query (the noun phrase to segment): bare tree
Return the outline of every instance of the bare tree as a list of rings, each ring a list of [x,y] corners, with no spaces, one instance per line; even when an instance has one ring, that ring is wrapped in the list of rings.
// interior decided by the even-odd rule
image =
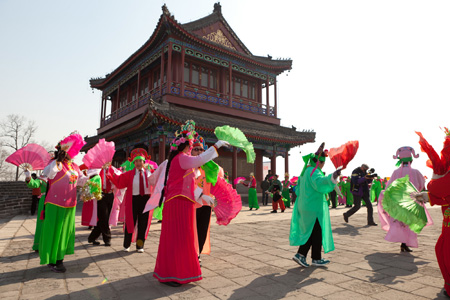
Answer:
[[[25,117],[14,114],[6,116],[6,120],[0,121],[0,135],[2,147],[2,151],[5,148],[12,150],[13,152],[25,146],[32,141],[33,138],[37,129],[34,121],[28,121]],[[15,180],[17,181],[19,177],[19,169],[17,166],[16,171]]]

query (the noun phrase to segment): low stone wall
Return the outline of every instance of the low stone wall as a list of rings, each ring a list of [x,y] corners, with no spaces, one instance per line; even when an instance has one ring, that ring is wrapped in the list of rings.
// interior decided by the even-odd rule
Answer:
[[[15,182],[0,182],[0,218],[9,217],[18,215],[23,214],[30,214],[31,201],[32,193],[32,189],[28,188],[25,182],[21,181]]]

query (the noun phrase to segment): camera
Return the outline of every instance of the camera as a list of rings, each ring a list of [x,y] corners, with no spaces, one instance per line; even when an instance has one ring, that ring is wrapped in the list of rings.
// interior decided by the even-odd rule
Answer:
[[[367,177],[374,178],[378,177],[379,176],[375,173],[375,169],[374,168],[370,168],[372,169],[369,169],[366,175]]]

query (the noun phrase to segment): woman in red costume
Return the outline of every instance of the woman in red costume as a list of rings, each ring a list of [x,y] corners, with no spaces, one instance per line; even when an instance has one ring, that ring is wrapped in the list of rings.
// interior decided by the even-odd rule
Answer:
[[[196,187],[194,169],[203,165],[218,156],[217,149],[229,143],[220,141],[201,154],[194,157],[190,155],[195,133],[195,122],[187,121],[180,133],[176,133],[176,136],[171,145],[164,181],[165,188],[161,196],[160,205],[164,199],[163,219],[157,258],[153,275],[162,283],[175,287],[191,282],[201,280],[202,276],[198,258],[196,243],[196,215],[194,191]]]
[[[443,221],[442,232],[436,244],[435,249],[438,263],[445,282],[444,285],[444,295],[450,298],[450,223],[450,135],[448,129],[445,127],[446,138],[444,142],[444,148],[442,149],[440,157],[429,143],[425,139],[420,132],[416,132],[420,137],[419,143],[430,159],[427,163],[427,165],[433,168],[433,176],[428,185],[428,192],[416,193],[412,193],[416,200],[423,201],[429,201],[431,205],[441,205],[443,216]]]

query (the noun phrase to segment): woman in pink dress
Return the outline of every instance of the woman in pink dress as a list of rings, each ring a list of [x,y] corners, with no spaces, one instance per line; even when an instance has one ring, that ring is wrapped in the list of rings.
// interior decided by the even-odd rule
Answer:
[[[418,248],[418,243],[417,234],[409,229],[409,227],[402,222],[391,217],[383,208],[384,191],[382,191],[378,203],[378,213],[382,227],[387,233],[384,239],[391,242],[401,242],[401,252],[413,252],[409,247]],[[409,179],[418,191],[423,191],[425,184],[425,180],[423,175],[416,169],[411,168],[411,164],[413,159],[412,156],[416,158],[419,157],[412,147],[400,147],[397,151],[396,155],[394,155],[394,159],[399,159],[400,167],[393,172],[386,186],[386,190],[392,182],[397,179],[409,175]],[[428,221],[427,226],[432,225],[433,223],[430,215],[424,205]]]
[[[164,200],[163,219],[157,257],[153,276],[163,283],[174,287],[191,282],[201,280],[202,276],[198,258],[196,243],[196,214],[194,190],[196,186],[194,169],[203,165],[218,156],[217,149],[229,143],[220,141],[201,154],[194,157],[190,155],[194,138],[194,130],[195,122],[187,121],[182,130],[172,142],[166,170],[164,182],[165,188],[162,193],[160,203]]]

